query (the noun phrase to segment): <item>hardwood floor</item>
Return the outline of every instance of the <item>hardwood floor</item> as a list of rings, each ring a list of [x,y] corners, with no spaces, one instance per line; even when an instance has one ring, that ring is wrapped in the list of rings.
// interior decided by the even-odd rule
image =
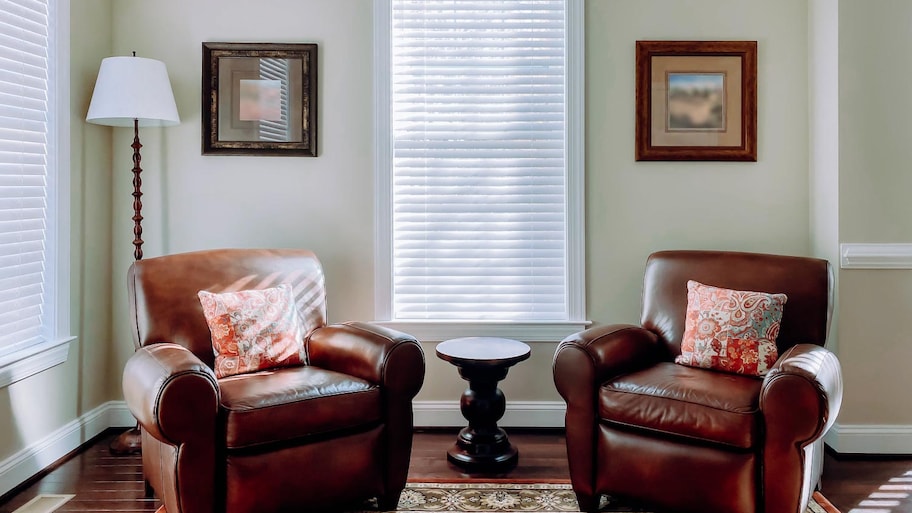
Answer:
[[[74,498],[57,511],[62,512],[153,512],[159,507],[158,500],[143,498],[141,463],[139,456],[111,456],[106,448],[117,432],[111,431],[104,434],[75,455],[60,463],[44,476],[11,496],[0,499],[0,513],[10,513],[39,494],[76,494]],[[569,482],[569,472],[566,459],[563,433],[552,430],[509,430],[510,440],[520,449],[520,462],[516,468],[505,474],[466,474],[446,461],[445,451],[453,442],[456,432],[435,430],[416,432],[409,476],[410,481],[438,481],[467,478],[491,481],[556,482]],[[827,454],[822,493],[843,513],[912,513],[912,458],[839,458]]]

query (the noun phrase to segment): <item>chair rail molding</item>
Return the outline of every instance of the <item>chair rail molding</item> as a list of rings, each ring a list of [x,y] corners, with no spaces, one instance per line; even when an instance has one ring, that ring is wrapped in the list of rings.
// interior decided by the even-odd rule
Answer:
[[[840,248],[840,265],[842,269],[912,269],[912,243],[841,243]]]

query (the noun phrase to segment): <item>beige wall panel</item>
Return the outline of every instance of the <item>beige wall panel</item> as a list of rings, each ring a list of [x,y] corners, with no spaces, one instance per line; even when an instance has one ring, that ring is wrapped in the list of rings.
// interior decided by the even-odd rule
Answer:
[[[907,332],[898,325],[898,320],[908,319],[912,306],[912,274],[903,270],[844,270],[840,278],[840,325],[839,356],[843,366],[845,391],[842,411],[839,418],[839,424],[912,425],[912,412],[909,407],[909,391],[912,384],[907,364],[912,357],[912,345]]]

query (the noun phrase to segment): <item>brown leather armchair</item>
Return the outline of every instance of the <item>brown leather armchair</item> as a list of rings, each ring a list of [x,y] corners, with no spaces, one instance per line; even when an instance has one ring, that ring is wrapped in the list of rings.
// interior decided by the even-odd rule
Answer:
[[[841,405],[842,385],[839,361],[825,347],[833,303],[833,272],[827,260],[759,254],[710,251],[669,251],[651,254],[646,265],[640,325],[609,325],[596,327],[568,337],[557,348],[553,363],[554,382],[567,403],[566,438],[572,484],[582,511],[596,512],[601,493],[628,501],[682,513],[803,513],[822,472],[822,438],[834,421]],[[689,367],[673,363],[680,353],[685,321],[688,279],[724,288],[788,294],[776,343],[780,357],[764,378]]]
[[[156,492],[169,513],[258,513],[332,509],[376,496],[382,508],[394,508],[406,481],[412,441],[412,400],[423,383],[425,364],[422,349],[412,336],[360,322],[325,325],[324,280],[320,263],[311,252],[302,250],[255,250],[235,249],[185,253],[137,261],[130,267],[128,280],[132,333],[137,350],[125,366],[123,385],[126,402],[141,426],[143,470],[146,482]],[[296,306],[319,325],[305,339],[311,365],[275,369],[215,379],[210,332],[197,295],[198,290],[217,292],[267,288],[286,282],[294,286]]]

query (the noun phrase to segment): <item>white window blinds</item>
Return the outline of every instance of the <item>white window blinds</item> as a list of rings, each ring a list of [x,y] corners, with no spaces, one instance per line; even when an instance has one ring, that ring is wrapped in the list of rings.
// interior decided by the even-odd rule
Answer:
[[[47,0],[0,0],[0,355],[39,341],[41,336],[46,273],[46,252],[48,207],[49,67],[49,13]]]
[[[391,13],[392,219],[392,317],[396,320],[539,321],[568,320],[567,281],[565,79],[566,12],[564,0],[393,0]]]

